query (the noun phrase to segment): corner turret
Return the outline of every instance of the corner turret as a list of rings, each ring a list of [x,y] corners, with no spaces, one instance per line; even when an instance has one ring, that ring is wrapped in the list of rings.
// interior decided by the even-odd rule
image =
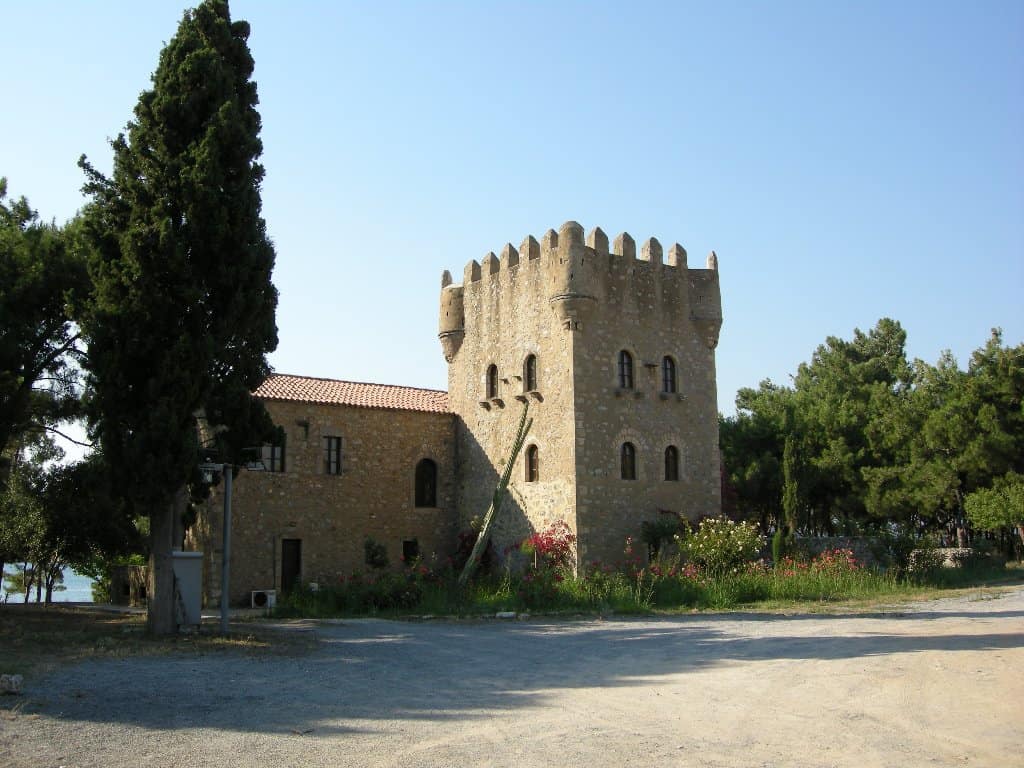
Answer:
[[[446,270],[442,274],[440,305],[439,330],[439,337],[446,362],[450,363],[459,351],[465,334],[464,305],[464,290],[462,285],[453,285],[450,272]]]
[[[590,255],[585,243],[583,226],[574,221],[569,221],[562,225],[556,238],[547,238],[553,242],[554,252],[548,264],[549,278],[549,302],[563,328],[570,330],[578,330],[587,315],[596,303],[595,275],[595,261],[592,248]]]
[[[717,256],[713,250],[707,258],[706,269],[690,269],[689,301],[691,309],[690,316],[695,327],[709,349],[717,348],[722,321],[722,313]]]

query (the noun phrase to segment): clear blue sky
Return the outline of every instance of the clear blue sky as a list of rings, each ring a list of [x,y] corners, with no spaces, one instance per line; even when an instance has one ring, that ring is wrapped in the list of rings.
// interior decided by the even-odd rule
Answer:
[[[932,362],[948,347],[962,362],[1000,325],[1009,345],[1024,341],[1024,2],[454,3],[232,2],[232,16],[251,22],[265,151],[264,215],[277,250],[280,346],[270,359],[277,371],[445,389],[446,371],[436,334],[439,279],[446,267],[458,276],[467,261],[573,218],[585,226],[683,244],[696,264],[713,248],[719,256],[725,321],[718,350],[719,408],[731,414],[736,389],[770,378],[782,384],[828,335],[849,336],[889,315],[907,328],[909,354]],[[0,43],[7,86],[0,126],[0,169],[14,195],[25,195],[45,219],[67,220],[82,205],[79,154],[106,170],[112,159],[106,140],[123,128],[187,2],[16,2],[0,0]]]

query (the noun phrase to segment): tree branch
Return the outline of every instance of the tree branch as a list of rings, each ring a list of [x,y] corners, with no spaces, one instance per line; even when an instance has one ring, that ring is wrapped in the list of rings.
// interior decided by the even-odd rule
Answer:
[[[45,430],[56,434],[68,441],[79,446],[92,448],[95,447],[95,443],[88,443],[79,441],[73,438],[53,427],[46,425],[42,425]]]

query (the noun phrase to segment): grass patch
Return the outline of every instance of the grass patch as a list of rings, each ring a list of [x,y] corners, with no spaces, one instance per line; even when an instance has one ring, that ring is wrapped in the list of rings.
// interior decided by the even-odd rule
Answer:
[[[282,596],[273,614],[278,617],[309,617],[314,618],[372,616],[395,618],[422,616],[477,617],[504,611],[555,613],[617,614],[676,613],[710,610],[826,610],[830,605],[845,610],[938,597],[966,588],[1024,584],[1024,569],[982,564],[903,577],[859,567],[842,557],[824,556],[808,563],[784,562],[775,568],[752,563],[727,573],[709,575],[689,566],[685,568],[656,566],[594,569],[578,578],[557,570],[531,570],[519,576],[508,574],[484,578],[460,589],[453,574],[437,574],[414,570],[371,577],[356,576],[344,584],[314,592],[302,591]]]
[[[252,624],[222,636],[204,627],[197,632],[162,638],[149,637],[145,632],[145,617],[139,614],[122,614],[82,608],[31,604],[0,604],[0,673],[33,676],[47,672],[61,665],[94,658],[116,658],[173,653],[200,655],[228,652],[240,652],[256,654],[300,653],[315,641],[311,633],[277,633]]]

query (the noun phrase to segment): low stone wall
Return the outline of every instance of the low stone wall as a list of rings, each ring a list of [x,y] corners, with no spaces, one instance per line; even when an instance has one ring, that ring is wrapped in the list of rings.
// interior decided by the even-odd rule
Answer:
[[[113,566],[111,577],[110,600],[112,604],[117,605],[142,606],[146,605],[146,588],[148,577],[148,566]]]
[[[877,566],[882,565],[875,553],[881,548],[878,540],[872,537],[864,537],[838,536],[836,537],[796,537],[796,546],[805,551],[811,556],[815,556],[827,550],[851,550],[857,562],[866,566]]]

